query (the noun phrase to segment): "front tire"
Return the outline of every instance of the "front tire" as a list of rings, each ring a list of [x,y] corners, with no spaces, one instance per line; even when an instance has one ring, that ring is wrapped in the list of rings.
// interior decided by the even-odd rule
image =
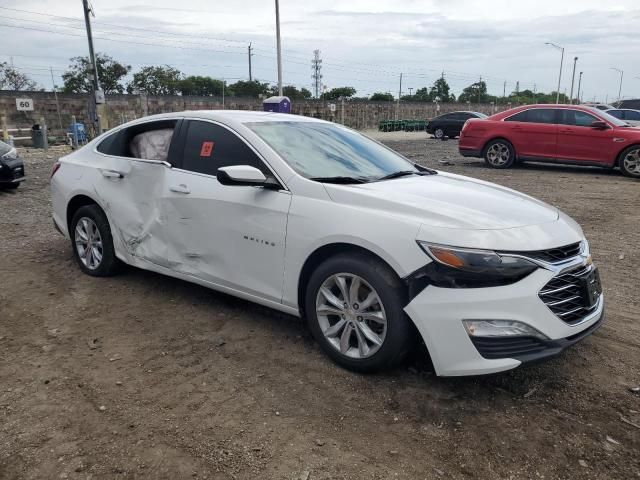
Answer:
[[[434,130],[434,137],[439,140],[443,140],[445,137],[445,132],[443,128],[442,128],[439,127]]]
[[[403,310],[407,299],[406,289],[396,275],[386,264],[366,254],[341,254],[327,260],[319,266],[310,278],[305,297],[305,308],[309,325],[314,337],[326,354],[338,364],[348,369],[359,372],[371,372],[395,366],[405,357],[411,346],[412,332],[410,321]]]
[[[496,139],[488,143],[485,147],[483,152],[483,156],[487,165],[492,168],[501,169],[509,168],[514,164],[516,155],[513,145],[505,139]]]
[[[0,186],[0,189],[13,190],[17,189],[19,187],[20,183],[20,182],[16,183],[13,183],[7,184]]]
[[[73,216],[70,227],[70,234],[73,252],[77,262],[83,272],[89,275],[102,277],[114,275],[120,270],[121,264],[120,260],[116,257],[110,228],[107,217],[98,205],[87,205],[78,209]]]
[[[640,146],[636,145],[630,147],[623,151],[620,157],[619,162],[619,166],[622,173],[626,176],[634,178],[640,178]]]

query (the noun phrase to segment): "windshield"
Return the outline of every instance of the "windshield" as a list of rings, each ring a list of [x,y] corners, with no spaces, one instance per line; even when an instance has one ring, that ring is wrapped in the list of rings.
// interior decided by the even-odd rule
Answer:
[[[6,143],[5,143],[2,141],[0,141],[0,157],[1,157],[7,153],[12,150],[12,147]]]
[[[485,119],[489,117],[485,114],[480,112],[474,112],[474,113],[478,118]]]
[[[587,107],[599,116],[610,123],[618,127],[626,127],[631,126],[625,121],[617,118],[609,114],[605,111],[600,110],[594,107]]]
[[[348,128],[335,124],[315,122],[258,122],[245,124],[275,150],[295,171],[307,178],[350,177],[363,180],[374,180],[399,171],[419,171],[416,167],[402,156],[366,137]]]

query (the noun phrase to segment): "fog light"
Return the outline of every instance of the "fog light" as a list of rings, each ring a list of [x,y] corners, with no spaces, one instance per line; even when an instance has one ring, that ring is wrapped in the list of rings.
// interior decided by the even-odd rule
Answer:
[[[505,337],[524,336],[535,337],[544,340],[549,338],[534,328],[522,322],[506,320],[463,320],[464,326],[469,336],[474,337]]]

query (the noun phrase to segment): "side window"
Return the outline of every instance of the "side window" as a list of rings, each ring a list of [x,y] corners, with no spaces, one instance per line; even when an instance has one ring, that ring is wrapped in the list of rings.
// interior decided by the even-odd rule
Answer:
[[[147,160],[166,161],[172,162],[169,156],[169,151],[174,131],[178,121],[176,120],[160,120],[162,121],[149,122],[137,124],[120,130],[106,137],[97,147],[97,151],[109,155]]]
[[[227,166],[240,165],[248,165],[258,168],[267,176],[273,175],[248,145],[234,133],[221,126],[209,122],[192,120],[188,124],[186,134],[182,164],[182,169],[215,176],[218,168]]]
[[[515,122],[525,122],[527,121],[527,117],[528,111],[526,110],[515,114],[505,119],[504,121]]]
[[[582,111],[574,110],[563,110],[561,117],[561,123],[566,125],[588,127],[595,121],[600,120],[594,116]]]
[[[532,109],[528,111],[527,122],[533,123],[550,124],[556,124],[556,110],[552,109],[541,108],[539,109]]]
[[[464,121],[470,118],[474,117],[475,116],[469,113],[459,113],[457,114],[456,115],[456,120],[460,120]]]
[[[625,116],[624,114],[625,112],[621,110],[610,110],[605,113],[607,113],[619,119],[623,119]]]

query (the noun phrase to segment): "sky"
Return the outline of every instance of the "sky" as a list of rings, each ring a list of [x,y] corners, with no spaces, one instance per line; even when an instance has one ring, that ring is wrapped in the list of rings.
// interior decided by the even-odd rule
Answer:
[[[401,72],[403,95],[432,84],[443,73],[455,94],[481,78],[486,81],[490,93],[502,96],[505,80],[507,93],[518,88],[549,92],[557,88],[561,54],[545,41],[566,47],[560,92],[570,91],[574,57],[578,57],[574,91],[582,70],[582,99],[603,101],[617,98],[621,74],[611,67],[623,70],[622,98],[640,98],[640,55],[636,36],[640,10],[639,0],[538,0],[532,3],[509,0],[325,0],[319,2],[304,0],[279,0],[283,57],[283,84],[312,89],[311,62],[315,48],[321,51],[323,83],[328,88],[353,85],[361,97],[378,91],[398,94]],[[93,20],[95,49],[131,66],[134,72],[146,65],[168,64],[186,73],[226,79],[228,83],[248,79],[248,44],[253,44],[252,71],[254,78],[275,84],[277,77],[274,0],[181,0],[92,0],[95,16]],[[80,0],[0,0],[0,61],[9,61],[48,90],[52,83],[50,67],[57,85],[72,56],[87,55],[88,49]]]

